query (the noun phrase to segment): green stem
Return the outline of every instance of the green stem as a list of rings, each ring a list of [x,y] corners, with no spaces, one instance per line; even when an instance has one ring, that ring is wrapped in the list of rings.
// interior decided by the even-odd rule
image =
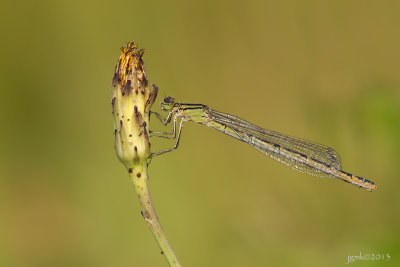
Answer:
[[[166,235],[163,230],[159,220],[152,202],[148,186],[147,163],[140,163],[131,168],[129,172],[131,178],[133,183],[139,200],[142,207],[142,215],[153,234],[161,250],[162,255],[163,254],[170,266],[177,267],[181,266],[168,240]]]

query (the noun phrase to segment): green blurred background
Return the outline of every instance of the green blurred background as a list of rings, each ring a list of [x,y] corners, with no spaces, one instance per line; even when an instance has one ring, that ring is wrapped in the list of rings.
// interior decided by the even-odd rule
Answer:
[[[390,261],[358,261],[351,266],[377,265],[394,266],[400,264],[400,226],[399,204],[400,168],[398,155],[400,150],[400,2],[396,1],[116,1],[3,1],[0,13],[2,42],[0,67],[1,103],[0,203],[1,207],[0,234],[0,266],[167,266],[155,241],[140,215],[140,207],[125,169],[115,156],[110,102],[111,82],[120,47],[128,41],[134,41],[146,50],[145,63],[149,80],[160,87],[158,103],[164,96],[171,95],[180,101],[208,104],[215,109],[242,117],[260,126],[332,146],[340,153],[344,170],[375,181],[378,189],[373,194],[337,180],[316,178],[295,172],[264,156],[245,144],[200,125],[187,122],[179,150],[154,159],[150,167],[150,187],[160,220],[183,266],[345,266],[348,256],[369,253],[391,255]],[[171,146],[172,142],[156,139],[152,146],[156,150]],[[154,119],[151,129],[163,129]]]

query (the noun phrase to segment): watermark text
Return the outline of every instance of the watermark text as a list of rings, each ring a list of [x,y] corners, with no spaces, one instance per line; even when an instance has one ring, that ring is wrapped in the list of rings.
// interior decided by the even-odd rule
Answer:
[[[390,259],[391,258],[389,253],[364,253],[360,252],[359,255],[348,255],[346,260],[346,264],[352,263],[358,261],[389,261]]]

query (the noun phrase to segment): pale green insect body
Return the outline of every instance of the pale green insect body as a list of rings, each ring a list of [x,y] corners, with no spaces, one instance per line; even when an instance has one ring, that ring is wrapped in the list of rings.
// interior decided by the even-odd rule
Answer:
[[[356,176],[341,170],[341,162],[340,157],[336,151],[329,147],[316,143],[259,127],[238,117],[214,110],[202,104],[176,103],[174,98],[167,96],[161,104],[162,110],[169,112],[169,114],[165,124],[169,123],[173,116],[174,125],[172,133],[176,136],[175,131],[176,124],[178,117],[182,118],[175,147],[155,154],[161,154],[176,149],[178,145],[182,127],[184,121],[190,121],[202,124],[215,129],[250,145],[262,153],[295,170],[314,176],[336,178],[352,184],[370,191],[374,190],[376,187],[373,182],[362,177]]]

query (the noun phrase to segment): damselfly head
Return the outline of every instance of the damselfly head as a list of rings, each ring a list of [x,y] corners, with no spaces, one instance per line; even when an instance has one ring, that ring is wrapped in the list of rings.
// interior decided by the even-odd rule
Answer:
[[[172,110],[173,107],[175,103],[175,99],[172,97],[168,96],[164,98],[164,99],[161,103],[161,110],[164,111],[168,111]]]

